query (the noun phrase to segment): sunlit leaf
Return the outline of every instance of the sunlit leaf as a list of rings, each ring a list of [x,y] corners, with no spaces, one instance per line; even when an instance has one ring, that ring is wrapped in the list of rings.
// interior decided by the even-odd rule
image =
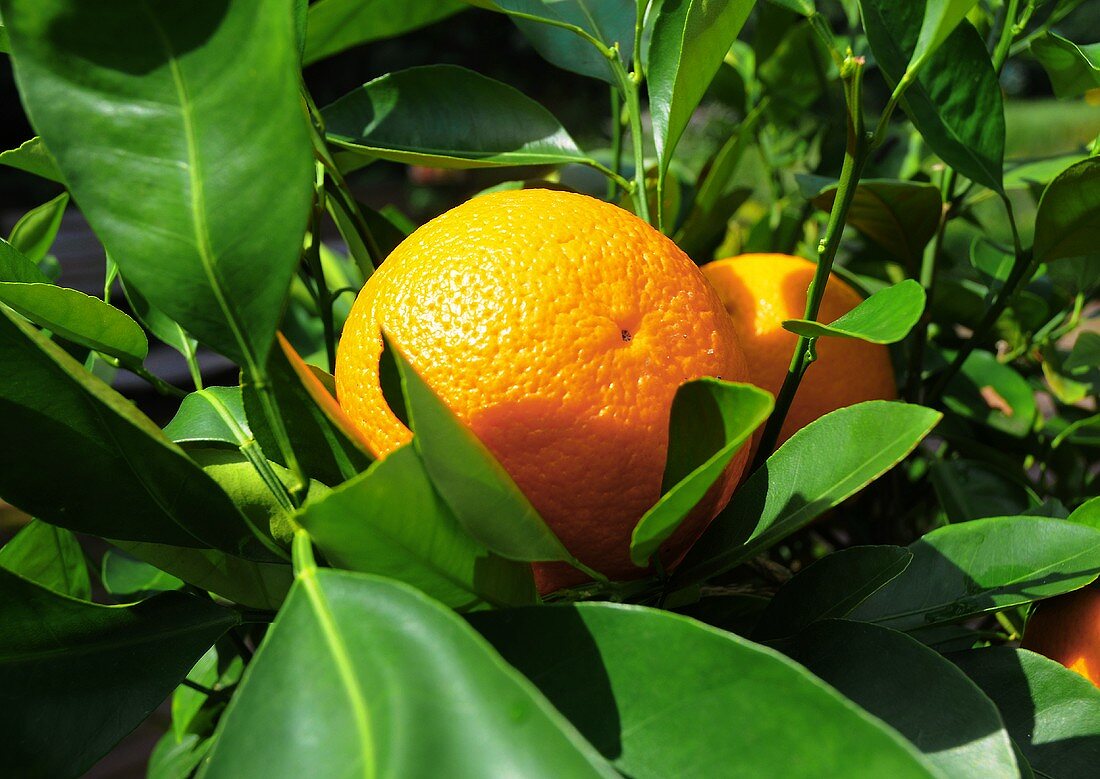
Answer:
[[[1054,93],[1058,98],[1067,99],[1078,97],[1090,90],[1100,88],[1100,42],[1089,45],[1079,45],[1049,30],[1030,42],[1030,50],[1046,71],[1050,79]]]
[[[926,296],[923,288],[916,280],[908,279],[894,285],[881,289],[862,301],[853,309],[832,322],[827,324],[801,319],[784,320],[783,328],[797,334],[810,337],[839,337],[854,338],[878,344],[894,343],[904,339],[919,320],[923,312]]]
[[[91,600],[91,584],[83,552],[78,541],[71,532],[36,519],[31,521],[0,549],[0,567],[12,572],[29,581],[59,594],[82,600]]]
[[[349,48],[373,41],[397,36],[443,19],[462,9],[464,5],[456,0],[321,0],[309,5],[304,63],[309,64]]]

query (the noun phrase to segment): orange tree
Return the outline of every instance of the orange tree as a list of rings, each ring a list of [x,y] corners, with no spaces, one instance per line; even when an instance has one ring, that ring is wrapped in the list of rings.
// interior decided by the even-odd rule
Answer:
[[[51,181],[60,195],[22,218],[0,247],[0,497],[34,518],[0,549],[0,768],[6,776],[78,777],[170,697],[172,722],[149,758],[151,776],[193,776],[1085,776],[1100,759],[1100,691],[1081,675],[1097,632],[1092,608],[1023,642],[1055,659],[1018,647],[1035,603],[1089,587],[1100,571],[1096,452],[1100,337],[1090,323],[1100,271],[1100,176],[1097,47],[1065,37],[1097,17],[1081,0],[470,0],[194,0],[0,0],[0,41],[36,137],[0,155],[0,163]],[[606,84],[612,112],[589,122],[583,147],[544,106],[509,85],[451,64],[391,71],[318,108],[301,69],[346,49],[461,17],[506,15],[546,64]],[[354,194],[357,171],[380,161],[432,168],[519,169],[497,191],[418,228],[393,208],[369,209]],[[102,299],[54,283],[49,251],[71,196],[107,252]],[[103,380],[117,370],[138,375],[179,406],[162,429]],[[747,253],[771,255],[742,294],[713,289],[695,266]],[[999,78],[1015,65],[1045,72],[1054,93],[1041,116],[1003,96]],[[145,366],[151,337],[181,352],[195,387],[177,389]],[[205,386],[195,355],[200,344],[240,366],[235,386]],[[780,253],[815,263],[801,282],[788,266]]]

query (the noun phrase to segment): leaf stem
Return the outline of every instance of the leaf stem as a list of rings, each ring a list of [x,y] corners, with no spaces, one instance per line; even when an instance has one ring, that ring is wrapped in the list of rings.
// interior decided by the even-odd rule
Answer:
[[[336,358],[336,340],[333,304],[334,298],[327,285],[323,264],[320,254],[321,242],[320,234],[322,218],[325,207],[325,168],[319,162],[316,166],[313,206],[309,242],[304,251],[304,256],[311,275],[316,286],[318,312],[322,322],[324,340],[329,373],[334,371]]]
[[[610,60],[614,58],[614,51],[581,27],[576,25],[555,19],[497,7],[495,10],[514,18],[560,28],[568,31],[584,39],[599,50],[602,55]]]
[[[294,572],[296,576],[308,575],[316,572],[317,566],[313,552],[311,539],[307,531],[299,527],[295,532],[292,543],[292,557]]]
[[[622,111],[622,97],[620,91],[614,86],[610,86],[611,134],[611,171],[614,175],[609,177],[606,197],[607,201],[614,201],[617,195],[618,183],[616,177],[620,178],[623,134]]]
[[[100,358],[109,365],[127,370],[149,383],[159,394],[180,399],[186,397],[187,393],[179,388],[169,383],[152,373],[141,364],[122,361],[115,357],[99,353]]]
[[[308,487],[308,478],[293,448],[267,372],[258,366],[253,366],[250,378],[263,408],[264,413],[281,454],[293,477],[293,481],[288,490],[293,506],[297,507],[301,505]]]
[[[638,216],[648,223],[651,223],[645,177],[645,157],[640,106],[640,91],[641,75],[639,71],[627,72],[617,48],[609,61],[616,76],[625,99],[630,126],[634,160],[634,181],[631,192]]]

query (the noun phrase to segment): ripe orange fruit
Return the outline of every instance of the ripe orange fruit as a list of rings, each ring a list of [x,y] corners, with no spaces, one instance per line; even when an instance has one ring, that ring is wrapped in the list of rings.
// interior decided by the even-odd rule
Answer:
[[[361,290],[345,326],[336,366],[338,402],[381,457],[412,437],[386,404],[378,376],[382,326],[415,370],[492,452],[566,546],[580,561],[612,578],[632,578],[643,574],[629,559],[629,538],[638,519],[661,495],[671,402],[680,383],[706,375],[746,382],[746,363],[720,299],[693,263],[674,243],[626,210],[586,196],[558,191],[531,189],[482,195],[426,223],[398,246]],[[748,458],[745,451],[664,547],[662,560],[673,565],[727,500]],[[563,564],[536,564],[536,578],[543,593],[586,580]]]
[[[776,395],[782,386],[798,336],[782,328],[784,319],[803,318],[808,288],[817,267],[814,263],[803,258],[779,254],[747,254],[708,263],[701,269],[714,286],[731,316],[752,373],[754,383]],[[798,430],[826,413],[866,400],[896,398],[896,388],[888,347],[853,339],[828,337],[817,339],[817,358],[805,374],[787,416],[779,438],[781,444]],[[862,299],[854,289],[834,274],[829,279],[819,312],[819,321],[829,323],[854,308]]]
[[[1043,601],[1029,620],[1021,646],[1058,662],[1100,687],[1100,587],[1090,586],[1061,596]]]

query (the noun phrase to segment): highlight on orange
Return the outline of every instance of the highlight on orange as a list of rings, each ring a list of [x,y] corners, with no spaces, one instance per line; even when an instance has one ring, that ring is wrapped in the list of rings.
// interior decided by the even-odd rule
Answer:
[[[1021,646],[1058,662],[1100,687],[1100,587],[1095,584],[1060,596],[1042,601],[1028,621]]]

